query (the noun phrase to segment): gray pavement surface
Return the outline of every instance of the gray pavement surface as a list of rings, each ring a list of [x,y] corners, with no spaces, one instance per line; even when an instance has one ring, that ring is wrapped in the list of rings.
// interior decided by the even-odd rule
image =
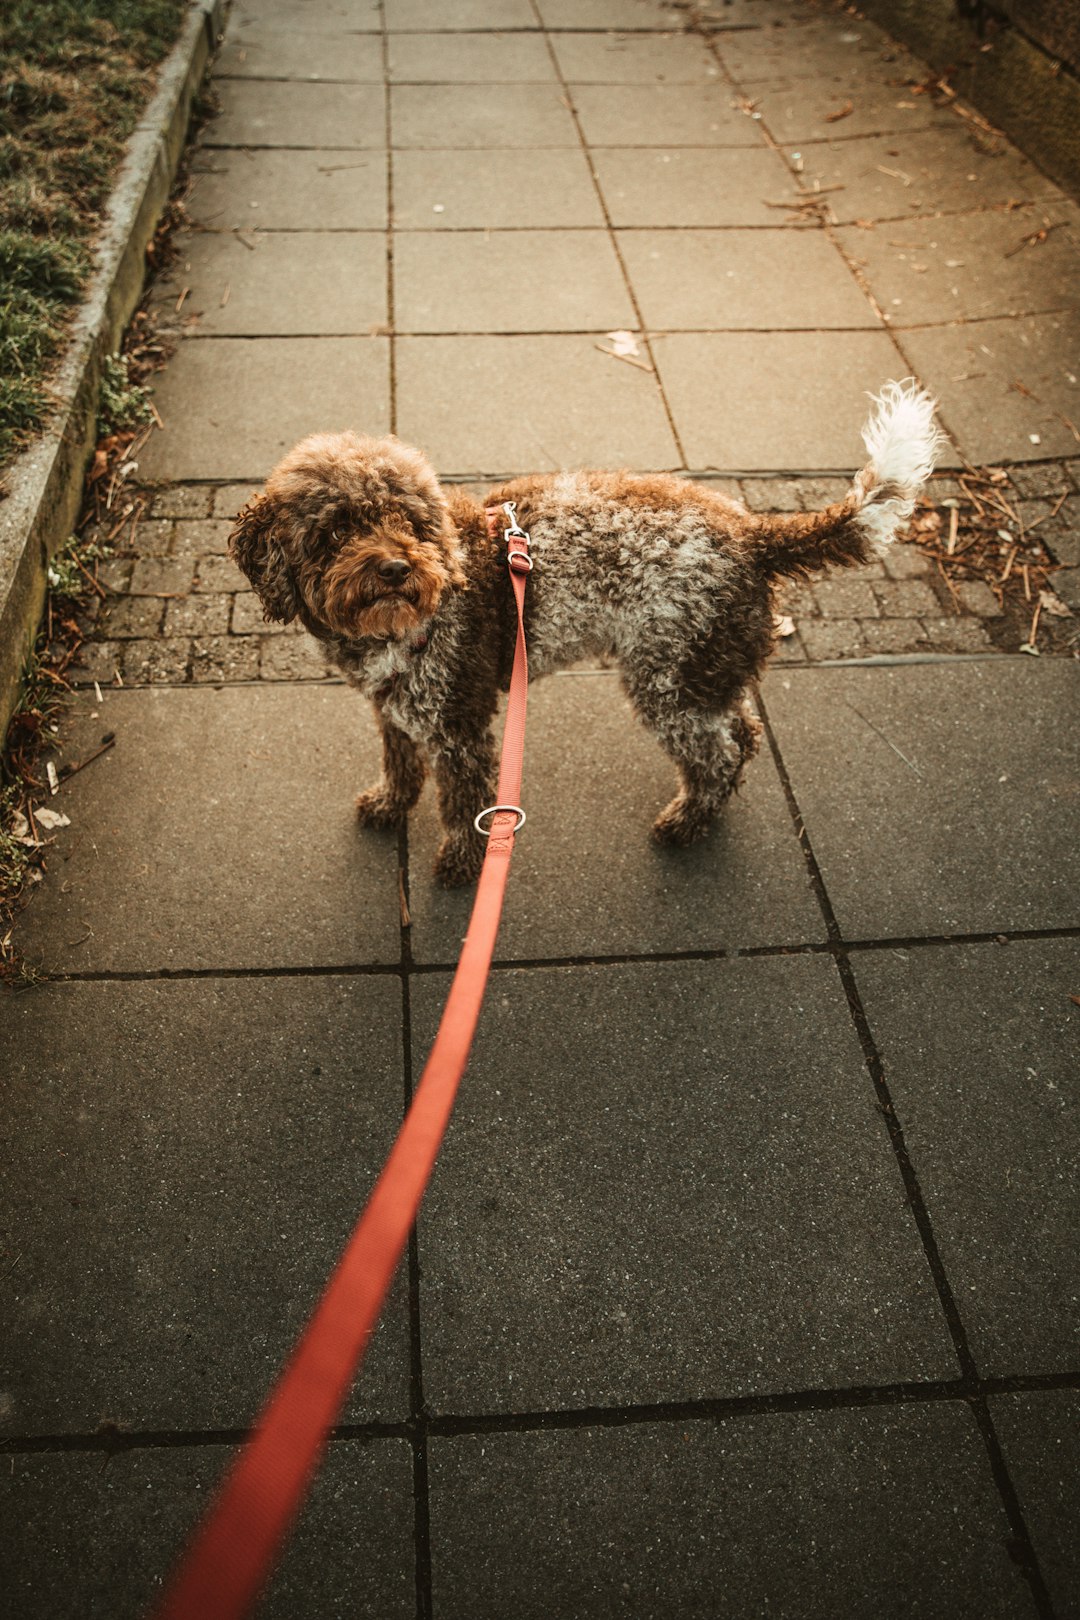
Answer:
[[[152,299],[177,348],[154,386],[164,427],[145,449],[60,742],[69,763],[116,739],[49,802],[66,816],[17,938],[45,981],[0,1007],[4,1142],[0,1611],[16,1620],[122,1620],[144,1614],[317,1297],[393,1138],[433,1033],[470,906],[430,878],[438,825],[428,792],[401,837],[356,831],[351,800],[378,770],[372,717],[293,628],[268,626],[225,552],[231,517],[291,442],[318,427],[400,432],[459,482],[589,462],[704,474],[763,512],[836,500],[860,462],[864,392],[912,372],[937,393],[950,444],[935,500],[1043,535],[1048,593],[1037,657],[1021,654],[995,569],[953,585],[923,547],[789,592],[793,625],[757,695],[767,742],[720,826],[689,853],[654,850],[646,829],[670,793],[669,769],[603,668],[555,676],[531,694],[523,832],[476,1049],[417,1231],[297,1532],[259,1612],[278,1617],[788,1617],[792,1620],[1080,1615],[1079,1459],[1080,681],[1067,607],[1080,608],[1080,422],[1076,205],[967,109],[927,92],[928,69],[855,13],[804,0],[739,0],[699,12],[650,0],[244,0],[234,6],[215,76],[221,108],[194,146],[188,228]],[[600,352],[622,328],[637,338],[636,365]]]

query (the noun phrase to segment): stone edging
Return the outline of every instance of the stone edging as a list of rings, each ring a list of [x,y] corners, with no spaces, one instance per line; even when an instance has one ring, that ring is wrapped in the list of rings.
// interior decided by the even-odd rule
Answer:
[[[57,406],[42,435],[17,457],[4,479],[10,493],[0,504],[0,720],[5,725],[12,711],[26,655],[32,645],[45,600],[47,561],[68,538],[78,515],[85,468],[96,439],[95,424],[104,359],[114,353],[143,291],[146,249],[169,196],[184,148],[193,102],[224,25],[227,0],[195,0],[178,41],[160,71],[157,89],[136,127],[105,212],[96,248],[96,266],[88,292],[72,324],[66,352],[50,384]]]
[[[1018,25],[1021,8],[1016,6],[1012,23],[994,15],[994,8],[980,3],[958,5],[955,0],[858,0],[858,9],[950,78],[953,89],[999,127],[1052,179],[1075,196],[1080,186],[1080,81],[1068,64],[1055,60],[1045,46],[1035,42]]]

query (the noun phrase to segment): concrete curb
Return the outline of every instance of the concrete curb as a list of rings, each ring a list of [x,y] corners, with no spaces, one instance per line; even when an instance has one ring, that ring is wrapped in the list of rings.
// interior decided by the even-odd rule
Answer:
[[[10,494],[0,505],[0,718],[5,726],[13,708],[26,655],[32,645],[44,603],[48,560],[70,534],[79,510],[84,472],[96,439],[95,422],[104,360],[114,352],[143,291],[145,251],[166,203],[183,153],[193,102],[224,25],[227,0],[195,0],[178,41],[160,71],[158,87],[137,126],[105,212],[96,253],[96,268],[84,301],[72,325],[68,347],[50,387],[58,405],[42,436],[17,457],[5,478]]]

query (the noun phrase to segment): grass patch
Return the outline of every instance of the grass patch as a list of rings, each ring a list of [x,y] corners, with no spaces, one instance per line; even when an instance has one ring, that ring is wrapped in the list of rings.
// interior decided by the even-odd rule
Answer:
[[[88,280],[93,260],[93,243],[126,143],[154,89],[152,70],[173,47],[187,8],[184,0],[6,0],[0,8],[0,468],[44,424],[51,406],[49,378],[64,344],[70,315]]]
[[[97,424],[98,435],[102,436],[135,429],[154,420],[149,392],[144,386],[130,379],[128,358],[123,353],[106,357],[101,383]]]

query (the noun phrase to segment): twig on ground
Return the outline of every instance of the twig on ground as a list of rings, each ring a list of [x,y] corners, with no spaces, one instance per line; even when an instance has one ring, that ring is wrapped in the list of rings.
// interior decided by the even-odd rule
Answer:
[[[77,762],[63,766],[59,774],[60,780],[65,781],[82,770],[91,763],[110,750],[115,744],[115,734],[110,732],[103,737],[102,744],[97,750]]]

